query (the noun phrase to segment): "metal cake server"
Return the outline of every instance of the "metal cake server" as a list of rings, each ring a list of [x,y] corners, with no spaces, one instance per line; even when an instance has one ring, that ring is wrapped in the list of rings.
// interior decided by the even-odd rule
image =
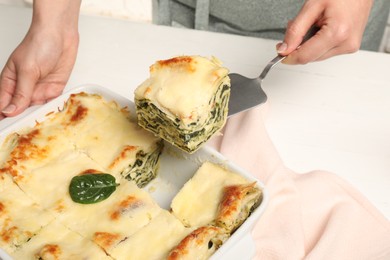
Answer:
[[[251,79],[236,73],[229,74],[231,82],[230,96],[229,100],[228,109],[228,117],[232,115],[255,107],[267,101],[267,95],[263,90],[261,86],[262,81],[266,76],[272,67],[284,59],[287,56],[278,55],[268,63],[258,78]]]
[[[287,56],[278,55],[267,64],[258,78],[251,79],[236,73],[229,74],[231,82],[231,89],[228,107],[228,117],[235,114],[255,107],[267,101],[267,95],[263,90],[261,86],[262,81],[266,76],[272,67],[273,67],[281,61]],[[301,45],[317,33],[320,28],[316,26],[312,26],[303,38]]]

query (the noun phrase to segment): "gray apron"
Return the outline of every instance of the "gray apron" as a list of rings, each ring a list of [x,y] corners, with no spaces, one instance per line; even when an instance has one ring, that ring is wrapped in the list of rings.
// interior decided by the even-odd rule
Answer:
[[[283,39],[287,23],[296,16],[305,0],[153,0],[153,22],[157,24],[164,25],[235,34],[279,40]],[[361,49],[367,50],[378,51],[386,25],[390,6],[390,0],[375,0],[366,28],[362,41]]]

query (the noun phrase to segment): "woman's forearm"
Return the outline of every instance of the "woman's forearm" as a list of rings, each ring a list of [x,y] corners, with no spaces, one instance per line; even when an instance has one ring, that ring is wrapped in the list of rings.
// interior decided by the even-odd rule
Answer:
[[[33,14],[32,25],[47,29],[64,30],[64,32],[77,30],[78,26],[78,19],[80,10],[81,0],[33,0]]]

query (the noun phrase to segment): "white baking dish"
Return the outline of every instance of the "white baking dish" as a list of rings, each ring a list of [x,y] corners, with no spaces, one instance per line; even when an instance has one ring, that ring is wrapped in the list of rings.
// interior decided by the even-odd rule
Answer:
[[[187,154],[165,142],[164,150],[160,158],[160,165],[156,178],[148,184],[145,188],[162,208],[169,209],[171,201],[187,180],[189,180],[204,161],[209,161],[222,164],[231,170],[243,176],[249,180],[256,181],[258,186],[263,190],[263,199],[261,204],[232,236],[225,243],[210,259],[237,259],[237,257],[243,260],[252,258],[255,251],[254,244],[252,239],[250,233],[257,221],[264,211],[268,200],[268,194],[263,184],[258,180],[241,168],[225,158],[219,153],[211,148],[204,146],[196,152],[192,154]],[[43,121],[49,112],[56,111],[63,107],[64,103],[69,97],[73,93],[83,92],[99,94],[107,100],[115,100],[119,105],[128,107],[135,117],[134,104],[133,102],[105,88],[94,85],[86,85],[71,90],[37,109],[4,129],[0,134],[0,143],[9,134],[28,126],[34,126],[37,121]],[[12,259],[0,249],[0,259],[5,260]]]

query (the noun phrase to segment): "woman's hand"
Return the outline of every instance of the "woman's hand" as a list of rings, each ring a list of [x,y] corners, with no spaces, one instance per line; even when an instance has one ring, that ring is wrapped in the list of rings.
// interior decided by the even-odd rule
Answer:
[[[305,64],[310,62],[323,60],[337,55],[356,52],[360,47],[361,41],[373,2],[373,0],[307,0],[299,13],[294,20],[289,22],[283,43],[279,43],[277,46],[278,53],[282,55],[288,55],[282,63],[289,64]],[[302,40],[306,33],[314,24],[321,29],[311,38],[301,45]]]
[[[80,2],[73,0],[48,1],[44,0],[34,1],[34,11],[32,24],[25,38],[10,56],[0,76],[0,110],[2,114],[1,119],[5,116],[14,116],[19,114],[31,105],[47,103],[45,102],[56,97],[61,94],[69,78],[76,59],[79,39],[77,22]]]

